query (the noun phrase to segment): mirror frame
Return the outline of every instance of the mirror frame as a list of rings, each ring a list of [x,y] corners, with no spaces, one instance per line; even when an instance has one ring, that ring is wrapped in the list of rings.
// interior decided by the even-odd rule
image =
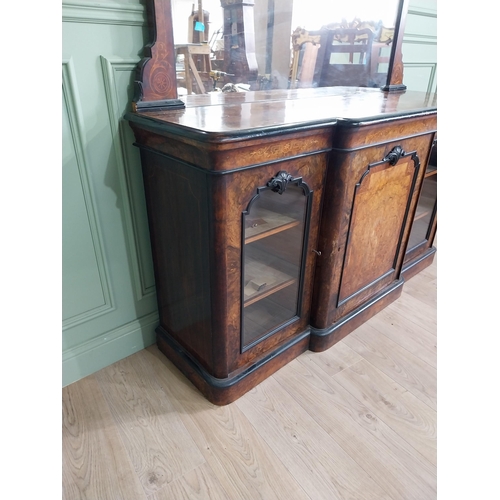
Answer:
[[[173,24],[171,0],[146,0],[146,6],[147,18],[151,42],[144,47],[144,55],[136,69],[136,77],[134,83],[135,91],[132,103],[133,112],[150,110],[184,108],[186,104],[178,97],[175,61],[175,49],[173,35]],[[386,85],[380,89],[389,92],[401,92],[406,90],[403,80],[402,44],[408,10],[409,0],[399,0],[397,15],[396,19],[393,45],[389,62]]]
[[[386,85],[381,89],[385,91],[402,91],[406,90],[406,86],[403,83],[403,67],[402,46],[407,14],[409,5],[409,0],[399,0],[397,15],[396,20],[393,45],[389,62],[387,81]]]

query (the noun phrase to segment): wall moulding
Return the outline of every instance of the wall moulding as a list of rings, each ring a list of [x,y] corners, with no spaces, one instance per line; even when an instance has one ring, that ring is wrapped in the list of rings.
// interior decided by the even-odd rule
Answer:
[[[147,227],[147,220],[137,221],[138,208],[136,204],[139,196],[143,196],[142,178],[138,187],[142,192],[134,193],[134,187],[131,182],[133,162],[129,157],[125,144],[132,141],[132,137],[124,137],[127,124],[123,122],[123,110],[128,108],[129,103],[119,103],[115,72],[127,72],[132,76],[139,60],[123,59],[116,57],[110,58],[101,56],[101,65],[103,76],[109,120],[116,160],[123,205],[123,214],[125,222],[125,228],[130,256],[136,299],[141,300],[155,293],[155,287],[152,267],[147,268],[147,259],[151,260],[151,254],[145,255],[146,251],[150,252],[149,239],[149,234],[141,235],[140,227]],[[145,242],[139,239],[146,238]]]
[[[144,5],[133,5],[121,3],[98,3],[92,4],[81,2],[64,1],[62,5],[62,22],[85,23],[137,26],[146,26],[146,15]]]
[[[100,369],[135,353],[153,344],[155,340],[154,328],[158,325],[158,314],[155,312],[104,333],[76,347],[65,350],[62,355],[62,371],[63,381],[62,386],[64,387]]]
[[[85,202],[87,217],[91,235],[102,294],[105,302],[97,307],[66,318],[63,322],[63,331],[107,313],[111,312],[114,308],[109,281],[109,270],[107,269],[102,242],[101,230],[96,213],[95,203],[89,179],[89,169],[85,158],[83,132],[84,128],[77,84],[72,58],[62,61],[62,84],[63,96],[70,126],[70,130],[83,194]]]

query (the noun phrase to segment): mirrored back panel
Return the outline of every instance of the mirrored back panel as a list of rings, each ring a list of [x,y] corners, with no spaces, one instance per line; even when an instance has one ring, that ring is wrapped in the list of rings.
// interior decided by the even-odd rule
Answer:
[[[403,0],[358,0],[325,2],[321,0],[172,0],[174,40],[176,48],[176,70],[179,95],[217,91],[238,91],[343,86],[383,87],[387,84],[398,16]]]

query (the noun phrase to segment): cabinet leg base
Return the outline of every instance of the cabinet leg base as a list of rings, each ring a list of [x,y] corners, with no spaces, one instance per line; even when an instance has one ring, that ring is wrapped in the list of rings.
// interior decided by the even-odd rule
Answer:
[[[395,300],[400,297],[405,279],[401,279],[396,281],[387,288],[359,307],[329,327],[324,329],[318,329],[311,327],[309,350],[316,352],[321,352],[329,348],[345,337]]]
[[[156,329],[158,348],[193,384],[211,403],[221,406],[231,403],[256,386],[286,364],[308,349],[310,331],[307,329],[255,361],[250,365],[243,368],[223,379],[214,377],[205,370],[176,340],[171,337],[165,329],[160,326]]]
[[[401,272],[401,276],[407,281],[427,267],[431,265],[434,259],[436,252],[436,247],[431,247],[425,254],[404,264]]]

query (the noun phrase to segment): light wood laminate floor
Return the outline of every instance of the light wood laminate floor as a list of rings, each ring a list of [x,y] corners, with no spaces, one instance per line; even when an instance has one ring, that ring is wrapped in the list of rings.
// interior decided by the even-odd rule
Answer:
[[[217,407],[208,402],[154,346],[139,352],[63,389],[63,499],[118,500],[214,499],[245,500],[336,500],[428,500],[436,498],[436,260],[432,265],[406,283],[401,297],[342,341],[323,353],[306,352],[234,403],[224,407]]]

